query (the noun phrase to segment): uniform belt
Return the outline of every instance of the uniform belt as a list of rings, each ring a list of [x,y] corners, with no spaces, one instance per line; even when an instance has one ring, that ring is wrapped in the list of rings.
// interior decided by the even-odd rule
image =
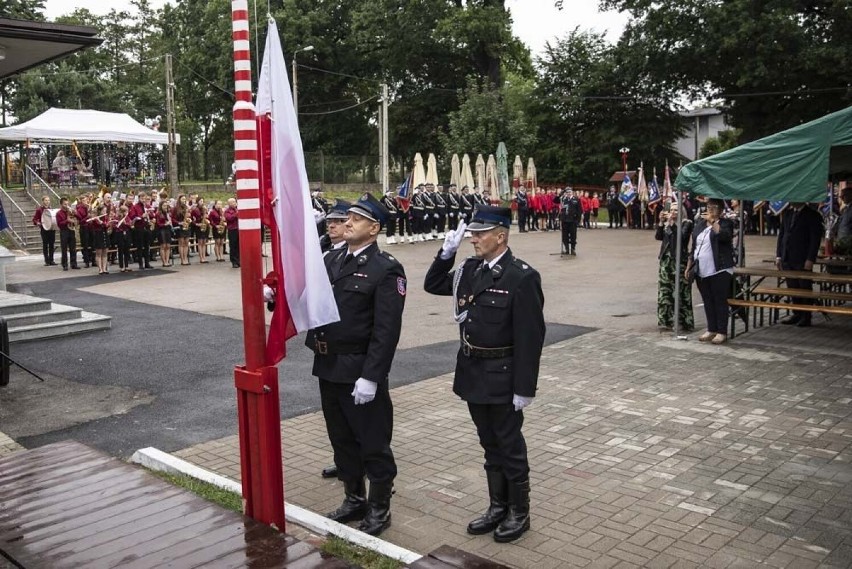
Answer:
[[[487,348],[474,346],[462,339],[461,346],[462,352],[465,356],[470,357],[484,359],[491,359],[507,357],[513,355],[513,346]]]
[[[330,342],[315,340],[314,352],[322,355],[333,354],[361,354],[366,353],[369,343],[334,342]]]

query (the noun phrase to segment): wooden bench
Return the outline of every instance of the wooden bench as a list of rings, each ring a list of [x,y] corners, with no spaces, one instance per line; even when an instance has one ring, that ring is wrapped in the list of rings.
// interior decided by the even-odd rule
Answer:
[[[808,305],[748,299],[730,298],[726,301],[731,308],[748,309],[758,309],[760,314],[760,325],[763,326],[763,309],[770,309],[775,317],[770,316],[770,323],[777,321],[779,310],[818,312],[826,315],[831,314],[835,315],[852,316],[852,306],[829,306],[813,304]],[[819,293],[810,292],[810,297],[803,293],[809,292],[804,290],[794,295],[796,296],[814,298],[825,298]],[[732,317],[730,338],[735,338],[735,318]],[[748,331],[748,318],[746,313],[744,317],[746,324],[746,331]],[[794,296],[787,292],[778,296]],[[756,324],[758,316],[755,312],[754,319]],[[778,289],[788,291],[791,289]]]
[[[752,295],[783,296],[829,300],[844,302],[852,302],[852,294],[828,291],[821,291],[815,292],[802,289],[777,288],[767,287],[757,287],[751,293]]]

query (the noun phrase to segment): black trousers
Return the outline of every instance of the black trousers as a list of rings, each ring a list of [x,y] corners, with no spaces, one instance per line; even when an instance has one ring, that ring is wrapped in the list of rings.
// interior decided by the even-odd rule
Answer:
[[[144,227],[134,227],[132,231],[132,238],[135,249],[135,260],[138,264],[139,268],[142,268],[149,263],[151,241],[151,237],[149,229],[143,226]]]
[[[239,265],[240,263],[239,238],[239,229],[227,229],[229,252],[229,258],[232,264]]]
[[[566,252],[570,252],[570,248],[576,247],[577,222],[572,221],[562,221],[562,241],[565,251]]]
[[[84,263],[94,264],[94,253],[92,245],[93,238],[91,228],[80,226],[80,247]]]
[[[731,288],[732,274],[724,271],[708,277],[701,278],[696,280],[704,305],[705,316],[707,321],[707,331],[727,335],[727,331],[729,308],[727,301]]]
[[[794,289],[799,289],[809,291],[813,291],[813,281],[809,279],[786,279],[787,288]],[[792,300],[797,304],[802,304],[809,305],[814,303],[813,299],[797,297],[793,297]],[[810,320],[812,315],[811,311],[793,311],[794,314],[803,319]],[[803,265],[801,266],[794,266],[788,263],[782,263],[782,269],[787,270],[796,270],[801,271],[805,270]]]
[[[434,216],[434,211],[430,212],[426,210],[425,216],[422,227],[421,226],[422,233],[427,234],[431,233],[434,226],[435,221]]]
[[[453,209],[448,215],[447,221],[448,223],[448,229],[453,231],[458,228],[459,218],[459,212]]]
[[[132,236],[129,230],[127,231],[119,231],[115,232],[117,252],[118,256],[118,264],[121,269],[129,268],[129,265],[132,261],[130,252],[132,241]]]
[[[387,227],[386,228],[386,237],[392,237],[396,235],[396,216],[390,216],[386,223]]]
[[[45,264],[50,264],[54,263],[56,230],[46,230],[42,227],[40,230],[43,247],[43,253]]]
[[[406,235],[411,236],[414,234],[412,218],[410,217],[408,212],[399,211],[397,218],[399,233],[402,238]]]
[[[492,471],[501,471],[508,480],[520,482],[526,480],[529,475],[529,468],[526,443],[521,431],[524,419],[522,411],[515,411],[512,404],[478,404],[468,403],[469,411],[477,430],[481,446],[484,450],[485,462],[484,469]]]
[[[390,446],[393,428],[393,407],[389,394],[387,382],[380,383],[374,400],[367,404],[355,405],[352,394],[354,384],[335,383],[320,378],[319,382],[322,408],[328,434],[334,453],[334,461],[339,471],[339,479],[347,481],[357,480],[366,475],[372,483],[388,483],[393,481],[398,471]]]
[[[61,257],[61,264],[63,268],[67,268],[69,265],[69,258],[70,260],[70,267],[77,267],[76,252],[76,236],[73,230],[68,229],[64,229],[60,231]]]
[[[528,228],[527,229],[527,224],[528,210],[523,208],[519,208],[517,212],[518,216],[517,220],[520,233],[521,232],[526,232]]]
[[[436,221],[435,228],[438,233],[444,233],[446,225],[446,215],[439,213]]]

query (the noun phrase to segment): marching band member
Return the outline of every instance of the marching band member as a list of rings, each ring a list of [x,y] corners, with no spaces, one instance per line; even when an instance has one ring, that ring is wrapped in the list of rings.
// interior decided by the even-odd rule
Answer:
[[[42,224],[42,216],[45,210],[50,210],[50,196],[44,196],[42,199],[42,205],[36,209],[32,220],[32,224],[40,228],[41,237],[43,245],[43,253],[45,266],[52,266],[56,265],[54,260],[55,246],[55,238],[56,234],[55,229],[45,230]]]
[[[76,258],[76,238],[74,230],[77,223],[76,212],[71,210],[67,196],[60,199],[60,205],[61,209],[56,213],[56,223],[59,228],[60,233],[61,255],[61,263],[64,271],[68,271],[69,263],[71,269],[79,269]]]
[[[189,208],[187,204],[187,196],[183,194],[179,195],[175,206],[171,211],[172,231],[178,242],[178,251],[181,265],[190,265],[189,258],[189,241],[191,226],[191,216]]]
[[[161,199],[158,210],[156,214],[156,224],[158,231],[159,239],[160,257],[163,268],[172,266],[171,253],[171,245],[173,224],[172,222],[171,207],[168,199]]]
[[[92,246],[94,249],[95,261],[99,270],[99,274],[108,274],[107,262],[108,236],[107,232],[108,216],[109,215],[107,206],[100,202],[100,205],[90,208],[89,213],[88,225],[91,231]]]
[[[80,245],[83,259],[86,269],[95,264],[92,244],[91,231],[88,225],[90,196],[89,194],[80,194],[78,198],[75,211],[78,222],[80,238]]]
[[[196,200],[196,205],[191,210],[192,225],[196,240],[196,245],[200,259],[200,263],[208,263],[207,258],[207,240],[209,232],[209,223],[207,218],[208,212],[203,198],[199,196]]]
[[[208,214],[208,220],[212,229],[212,233],[214,241],[214,254],[217,262],[224,262],[224,240],[227,236],[224,221],[224,217],[220,200],[215,200]]]
[[[225,209],[224,214],[227,225],[228,244],[230,255],[230,260],[232,264],[232,268],[240,268],[239,236],[238,221],[239,215],[237,207],[237,202],[235,198],[228,198],[228,207]]]
[[[131,231],[132,221],[129,220],[130,210],[125,203],[119,207],[116,218],[110,222],[116,239],[117,247],[117,253],[120,270],[120,272],[133,272],[129,267],[131,261],[131,255],[130,251],[132,238]]]
[[[148,214],[145,203],[149,199],[146,193],[142,192],[138,197],[139,199],[129,208],[128,221],[132,228],[132,239],[135,249],[135,260],[138,264],[139,269],[151,268],[149,262],[148,258],[150,246],[150,238]]]

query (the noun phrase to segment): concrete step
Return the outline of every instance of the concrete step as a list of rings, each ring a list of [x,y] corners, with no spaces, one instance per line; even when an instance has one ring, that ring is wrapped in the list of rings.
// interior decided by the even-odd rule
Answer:
[[[7,322],[10,330],[21,328],[21,327],[53,322],[80,319],[83,311],[78,308],[52,303],[51,307],[47,310],[18,313],[5,316]]]
[[[31,312],[41,312],[50,310],[52,302],[49,299],[45,299],[22,294],[3,292],[0,296],[0,316],[7,317],[5,316]]]
[[[75,319],[48,322],[23,326],[9,330],[10,342],[14,343],[58,337],[87,332],[111,329],[111,317],[82,311],[80,317]]]

